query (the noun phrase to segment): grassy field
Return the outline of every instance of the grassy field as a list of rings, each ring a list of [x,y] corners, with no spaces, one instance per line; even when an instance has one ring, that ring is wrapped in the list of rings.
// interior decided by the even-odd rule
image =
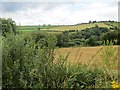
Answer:
[[[91,24],[86,24],[74,25],[72,26],[73,25],[69,26],[65,25],[67,26],[54,27],[50,28],[50,30],[56,30],[60,31],[71,30],[82,30],[86,28],[90,28],[96,26],[94,25],[98,25],[100,27],[105,27],[109,28],[111,27],[103,23],[89,23]]]
[[[76,47],[64,48],[60,48],[56,49],[56,56],[57,58],[59,54],[60,55],[64,57],[66,57],[68,54],[68,59],[67,57],[68,62],[73,63],[77,63],[75,62],[80,63],[90,65],[90,66],[96,64],[96,65],[100,65],[101,62],[102,64],[103,59],[101,57],[102,54],[104,54],[103,51],[106,50],[106,52],[110,50],[111,48],[115,48],[116,50],[114,53],[116,54],[109,57],[113,58],[115,56],[116,58],[117,54],[117,50],[119,46],[111,46],[113,47],[109,46],[96,46],[94,47]],[[112,52],[107,52],[110,53]],[[117,66],[117,63],[116,64]]]
[[[65,25],[61,26],[63,25],[59,26],[60,25],[54,26],[56,25],[52,26],[20,26],[19,25],[18,30],[30,32],[28,31],[38,31],[38,29],[39,27],[41,31],[42,30],[50,32],[59,32],[69,30],[82,30],[86,28],[90,28],[96,26],[94,25],[98,25],[100,27],[107,27],[108,28],[113,27],[102,22],[97,22],[99,23],[91,23],[76,25]]]
[[[120,23],[118,22],[105,22],[106,25],[108,25],[120,28]]]
[[[108,24],[115,26],[119,27],[118,26],[118,22],[113,22],[115,23],[111,22],[108,22]]]

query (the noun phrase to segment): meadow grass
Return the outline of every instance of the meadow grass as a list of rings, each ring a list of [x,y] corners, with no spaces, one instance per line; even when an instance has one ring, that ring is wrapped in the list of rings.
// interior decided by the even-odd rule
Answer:
[[[57,52],[56,57],[58,57],[60,55],[64,57],[68,54],[69,54],[67,58],[67,62],[71,64],[71,65],[75,65],[79,63],[82,65],[86,65],[88,68],[96,70],[94,69],[96,69],[101,72],[102,71],[104,75],[105,76],[101,76],[99,73],[98,76],[96,78],[95,87],[98,88],[111,88],[111,82],[114,81],[118,81],[118,47],[120,46],[106,45],[108,46],[104,46],[90,47],[80,47],[72,48],[74,47],[68,48],[60,48],[56,49],[56,54]]]

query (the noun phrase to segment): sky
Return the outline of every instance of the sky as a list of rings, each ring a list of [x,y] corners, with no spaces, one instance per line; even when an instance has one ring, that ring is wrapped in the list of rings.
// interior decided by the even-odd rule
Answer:
[[[15,0],[5,0],[0,3],[1,5],[0,9],[1,13],[0,12],[0,17],[8,18],[11,17],[19,26],[19,24],[24,25],[41,25],[45,24],[58,25],[69,25],[81,23],[85,23],[91,21],[97,20],[95,21],[102,21],[111,20],[118,21],[118,0],[105,0],[107,1],[101,0],[80,0],[69,0],[63,1],[57,0],[59,1],[51,0],[43,0],[45,1],[37,0],[36,1],[30,0],[25,0],[27,1],[19,0],[15,1]],[[18,1],[20,2],[17,2]]]

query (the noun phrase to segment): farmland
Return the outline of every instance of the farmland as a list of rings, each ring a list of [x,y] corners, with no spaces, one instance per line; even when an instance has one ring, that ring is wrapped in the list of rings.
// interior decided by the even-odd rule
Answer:
[[[94,90],[98,89],[102,90],[120,90],[120,55],[120,21],[116,18],[118,10],[120,10],[120,3],[117,2],[117,0],[109,0],[109,2],[104,0],[68,0],[33,0],[25,1],[19,0],[17,3],[17,0],[12,1],[10,0],[2,0],[0,6],[1,4],[0,23],[0,61],[1,59],[0,68],[0,89],[5,90],[15,90],[19,89],[32,90],[36,89],[41,90],[57,90],[61,89],[76,90]]]
[[[119,29],[120,23],[118,22],[113,22],[115,23],[111,22],[106,22],[105,24],[112,26],[118,27]]]
[[[104,27],[109,28],[113,26],[107,25],[103,22],[98,22],[96,23],[92,23],[88,24],[90,23],[76,25],[60,25],[46,26],[19,26],[19,30],[26,31],[38,31],[38,27],[40,30],[48,31],[59,32],[69,30],[82,30],[88,28],[95,27],[93,26],[98,25],[100,27]]]
[[[109,24],[114,24],[114,22],[108,24],[104,22],[99,22],[83,24],[74,25],[40,26],[16,26],[15,23],[9,23],[14,21],[11,19],[1,19],[3,25],[2,31],[3,31],[1,39],[2,45],[2,63],[3,67],[2,78],[2,84],[3,88],[73,88],[77,89],[98,88],[112,88],[111,83],[113,80],[118,81],[118,53],[119,41],[117,37],[118,33],[117,28]]]
[[[111,26],[106,25],[103,23],[93,23],[89,24],[83,24],[70,26],[66,26],[54,27],[50,28],[50,30],[56,30],[60,31],[63,30],[61,31],[70,30],[82,30],[86,28],[90,28],[96,26],[94,25],[98,25],[100,27],[105,27],[109,28]]]
[[[100,61],[102,64],[102,58],[101,60],[100,53],[103,51],[101,50],[108,49],[112,46],[94,46],[96,47],[74,47],[64,48],[60,48],[56,49],[55,53],[56,51],[56,57],[58,57],[60,55],[64,57],[66,57],[68,55],[67,61],[71,63],[77,63],[75,62],[80,63],[81,63],[89,65],[89,63],[91,67],[91,64],[97,64],[99,67]],[[117,56],[117,54],[118,50],[117,52],[118,47],[120,46],[113,46],[111,47],[117,50],[115,52],[116,53],[115,56]],[[117,63],[116,64],[117,66]]]

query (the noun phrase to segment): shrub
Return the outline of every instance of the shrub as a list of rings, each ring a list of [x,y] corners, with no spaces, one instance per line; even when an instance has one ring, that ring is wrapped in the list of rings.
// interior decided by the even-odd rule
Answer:
[[[2,40],[3,46],[2,60],[3,66],[3,74],[2,72],[3,78],[2,82],[3,84],[3,88],[9,87],[10,88],[14,88],[25,87],[23,88],[30,87],[38,87],[38,86],[42,87],[42,85],[47,85],[44,83],[45,84],[41,83],[43,84],[40,83],[43,82],[44,79],[47,79],[46,72],[44,71],[48,71],[50,70],[45,70],[46,68],[49,69],[49,68],[47,68],[48,63],[52,63],[54,61],[52,61],[53,56],[52,56],[55,43],[54,44],[55,39],[54,37],[48,38],[51,36],[47,36],[44,41],[46,41],[48,45],[49,46],[42,45],[45,43],[41,43],[42,41],[42,40],[37,43],[35,43],[35,39],[34,39],[31,37],[25,40],[23,35],[15,35],[9,34],[11,35],[7,35],[7,38],[3,37],[3,42]],[[36,47],[37,45],[37,49]],[[48,66],[50,67],[50,65]],[[42,81],[41,79],[42,77]]]
[[[67,62],[67,58],[69,54],[66,55],[66,57],[59,56],[56,60],[54,51],[56,43],[56,39],[54,36],[47,34],[43,37],[41,38],[37,38],[37,42],[35,37],[40,37],[39,35],[29,36],[29,37],[19,34],[20,35],[7,34],[7,37],[2,37],[3,48],[2,57],[3,57],[2,64],[3,65],[2,70],[2,84],[3,88],[73,88],[78,89],[99,87],[100,88],[104,86],[109,87],[110,81],[116,79],[116,75],[113,71],[109,72],[112,68],[112,64],[110,67],[109,63],[109,59],[111,59],[115,49],[109,48],[110,50],[104,49],[106,50],[102,52],[101,57],[102,59],[106,61],[99,67],[89,68],[88,65],[76,64],[78,63],[72,64]],[[105,65],[109,67],[109,70],[105,69]],[[116,60],[116,57],[113,58]],[[108,64],[105,63],[107,62]],[[113,64],[114,66],[114,61]]]
[[[10,33],[11,32],[16,33],[16,25],[15,21],[14,21],[10,18],[4,19],[6,18],[0,18],[0,25],[2,29],[2,35],[5,36],[5,34],[9,32]]]

